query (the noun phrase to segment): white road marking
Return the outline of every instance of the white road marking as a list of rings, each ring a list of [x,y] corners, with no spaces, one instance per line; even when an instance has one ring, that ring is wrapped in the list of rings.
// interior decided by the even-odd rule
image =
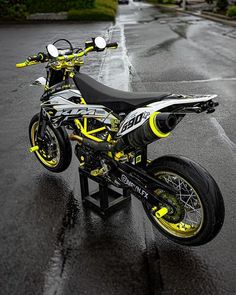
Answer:
[[[184,81],[186,80],[180,81],[176,81],[178,83],[203,83],[208,82],[223,81],[236,81],[236,77],[225,77],[227,78],[219,77],[214,77],[216,78],[204,79],[198,80]],[[174,82],[174,81],[170,81],[173,82]]]
[[[141,82],[144,84],[149,83],[155,82],[153,83],[158,83],[162,84],[166,83],[170,84],[171,83],[188,84],[193,83],[206,83],[220,81],[218,82],[225,81],[236,81],[236,77],[216,77],[214,78],[207,79],[191,80],[183,80],[178,81],[176,80],[160,81],[144,82],[146,81]]]

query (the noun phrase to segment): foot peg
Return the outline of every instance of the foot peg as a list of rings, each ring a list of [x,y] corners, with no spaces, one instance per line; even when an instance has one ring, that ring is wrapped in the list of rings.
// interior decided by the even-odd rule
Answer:
[[[34,146],[30,148],[29,147],[29,152],[33,153],[34,152],[38,151],[39,150],[39,146],[37,145],[35,146]]]

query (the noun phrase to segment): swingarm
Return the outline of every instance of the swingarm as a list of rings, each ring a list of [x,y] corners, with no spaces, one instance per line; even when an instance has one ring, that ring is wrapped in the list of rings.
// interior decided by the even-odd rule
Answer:
[[[174,212],[175,208],[172,203],[167,200],[163,197],[163,193],[167,192],[175,197],[178,192],[174,187],[155,178],[150,175],[144,170],[129,163],[119,163],[118,170],[120,174],[120,180],[125,186],[130,188],[135,196],[142,201],[147,202],[155,206],[158,204],[162,204],[163,207],[167,207],[168,211]],[[154,193],[154,191],[158,191],[158,194]]]

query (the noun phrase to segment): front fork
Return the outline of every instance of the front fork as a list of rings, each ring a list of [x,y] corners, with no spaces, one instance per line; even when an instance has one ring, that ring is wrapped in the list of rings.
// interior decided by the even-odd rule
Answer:
[[[39,122],[37,136],[37,141],[43,141],[45,137],[46,128],[48,119],[47,115],[44,109],[42,108],[41,107],[39,118]]]
[[[46,132],[47,121],[48,119],[46,114],[45,113],[44,109],[41,108],[39,116],[38,128],[35,140],[37,143],[37,144],[33,146],[28,150],[32,153],[39,151],[42,147],[40,143],[41,141],[41,144],[44,140]]]

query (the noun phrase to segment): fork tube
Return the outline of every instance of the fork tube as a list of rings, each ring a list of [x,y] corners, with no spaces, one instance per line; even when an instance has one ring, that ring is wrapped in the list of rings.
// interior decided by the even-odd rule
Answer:
[[[45,116],[43,108],[41,108],[39,119],[39,124],[37,137],[40,139],[44,139],[45,133],[47,122],[47,117]]]

